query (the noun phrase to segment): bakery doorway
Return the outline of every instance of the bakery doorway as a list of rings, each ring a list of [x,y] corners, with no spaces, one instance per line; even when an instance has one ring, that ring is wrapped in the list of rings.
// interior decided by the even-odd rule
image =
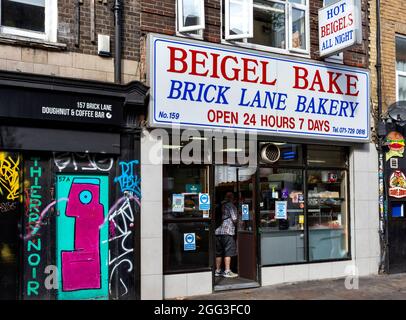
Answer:
[[[214,237],[215,250],[214,275],[214,291],[259,287],[257,279],[257,243],[255,209],[255,194],[256,168],[225,166],[216,166],[215,170],[214,209],[215,228]]]

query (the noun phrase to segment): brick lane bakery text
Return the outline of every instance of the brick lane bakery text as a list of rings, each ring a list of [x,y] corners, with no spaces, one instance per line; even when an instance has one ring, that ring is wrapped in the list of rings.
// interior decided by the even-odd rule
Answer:
[[[170,64],[166,72],[174,74],[184,74],[194,77],[193,81],[178,80],[171,76],[170,87],[167,98],[173,100],[204,103],[207,107],[207,120],[212,123],[218,123],[232,125],[256,126],[258,123],[262,126],[281,129],[305,129],[316,131],[330,132],[332,128],[329,119],[305,119],[299,115],[303,114],[309,114],[334,117],[354,118],[360,102],[348,101],[345,97],[357,97],[359,93],[358,75],[338,71],[318,69],[310,69],[305,65],[293,65],[290,70],[274,70],[270,59],[260,59],[253,57],[241,57],[232,54],[222,55],[218,53],[209,53],[203,50],[187,49],[168,46]],[[251,90],[247,87],[241,87],[238,93],[232,90],[234,82],[239,82],[243,84],[256,84],[258,89]],[[284,93],[284,88],[292,88],[298,92],[294,100],[288,103],[288,93]],[[238,97],[238,103],[233,106],[236,110],[225,110],[220,106],[229,106],[236,93]],[[277,77],[281,73],[292,73],[291,82],[284,82],[283,77]],[[255,108],[277,112],[264,113],[260,115],[249,111]],[[326,97],[312,97],[307,94],[313,92],[324,93]],[[298,117],[284,115],[284,111],[291,109]],[[225,84],[220,85],[209,80],[219,80]]]
[[[328,139],[332,137],[364,140],[369,138],[369,73],[359,69],[276,55],[223,45],[210,46],[194,41],[168,38],[150,37],[150,44],[152,48],[150,72],[151,85],[150,122],[152,126],[170,126],[174,123],[184,127],[209,128],[228,128],[284,135],[318,136]]]

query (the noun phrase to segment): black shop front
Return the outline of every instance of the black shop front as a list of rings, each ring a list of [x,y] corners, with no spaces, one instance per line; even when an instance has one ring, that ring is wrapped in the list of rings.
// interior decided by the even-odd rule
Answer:
[[[139,82],[122,85],[7,72],[1,72],[0,77],[0,299],[48,299],[52,300],[91,299],[139,299],[139,239],[140,201],[141,197],[140,156],[140,124],[143,118],[147,88]]]

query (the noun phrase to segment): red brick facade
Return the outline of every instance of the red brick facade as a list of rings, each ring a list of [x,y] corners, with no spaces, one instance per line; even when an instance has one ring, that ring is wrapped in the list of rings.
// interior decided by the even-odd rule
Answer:
[[[58,41],[67,45],[67,50],[85,54],[97,54],[97,34],[110,35],[111,43],[111,51],[114,52],[114,33],[115,29],[114,22],[114,14],[112,7],[114,1],[110,1],[106,4],[97,0],[95,0],[95,26],[96,42],[91,42],[90,1],[85,1],[80,7],[80,37],[79,46],[75,46],[77,25],[76,16],[76,1],[72,0],[58,0]],[[123,59],[139,60],[140,54],[139,48],[140,22],[140,2],[136,0],[123,0],[124,7],[123,22],[124,27],[123,36]]]
[[[176,0],[165,0],[161,1],[153,0],[141,0],[141,33],[144,35],[150,32],[172,35],[176,35]],[[348,50],[344,54],[344,63],[347,65],[366,68],[368,67],[368,42],[369,32],[368,9],[368,0],[362,0],[362,13],[363,35],[364,43]],[[205,0],[205,19],[206,27],[203,33],[203,37],[204,41],[219,43],[221,42],[221,0]],[[318,11],[323,5],[323,0],[310,0],[310,26],[311,58],[316,60],[320,59],[318,53],[319,49],[318,42]]]

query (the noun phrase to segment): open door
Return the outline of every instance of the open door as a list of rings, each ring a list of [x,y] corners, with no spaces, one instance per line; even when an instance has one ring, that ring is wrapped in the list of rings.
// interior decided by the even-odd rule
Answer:
[[[221,206],[227,193],[232,192],[234,196],[234,202],[237,212],[238,220],[235,226],[235,233],[234,238],[237,248],[237,256],[231,258],[231,270],[239,276],[236,278],[215,277],[215,290],[222,290],[246,288],[260,286],[257,282],[257,247],[255,215],[255,189],[255,179],[256,168],[225,166],[215,166],[215,194],[214,198],[216,207]],[[219,214],[219,209],[213,214]],[[225,268],[223,263],[222,268]]]

